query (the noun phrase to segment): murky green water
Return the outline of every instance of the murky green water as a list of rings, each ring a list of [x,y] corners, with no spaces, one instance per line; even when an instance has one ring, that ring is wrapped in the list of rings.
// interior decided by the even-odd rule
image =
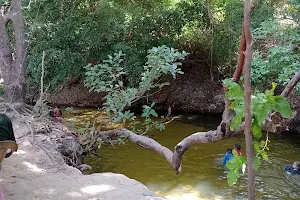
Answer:
[[[121,173],[129,177],[140,181],[157,194],[176,200],[224,199],[245,199],[247,194],[246,176],[243,176],[235,186],[229,187],[226,181],[226,173],[221,166],[223,156],[226,149],[232,147],[236,143],[242,144],[242,151],[245,155],[245,146],[243,136],[217,142],[218,143],[205,144],[190,148],[185,154],[181,174],[176,175],[163,157],[151,151],[142,148],[134,144],[129,142],[124,145],[116,146],[105,146],[100,149],[102,160],[95,156],[88,157],[86,161],[93,167],[93,172],[108,172]],[[272,134],[270,137],[269,161],[263,163],[263,165],[256,174],[256,190],[258,199],[300,199],[300,176],[291,176],[283,172],[284,167],[296,160],[300,160],[300,135],[291,134],[277,135]],[[164,132],[152,132],[150,136],[162,144],[171,149],[180,141],[185,137],[198,131],[204,131],[209,129],[213,129],[219,124],[219,119],[210,117],[182,116],[182,118],[169,124]],[[67,117],[71,120],[75,121],[83,115],[85,119],[92,115],[99,116],[96,111],[90,112],[82,110],[82,115]]]

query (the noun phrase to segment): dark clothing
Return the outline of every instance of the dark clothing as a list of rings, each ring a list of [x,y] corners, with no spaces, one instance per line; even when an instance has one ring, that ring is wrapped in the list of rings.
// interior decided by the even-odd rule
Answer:
[[[0,114],[0,141],[10,140],[12,141],[16,141],[15,138],[13,129],[11,121],[8,116],[4,114]]]
[[[232,153],[227,153],[227,151],[223,159],[223,166],[226,167],[226,163],[233,157],[234,157]]]
[[[13,129],[11,121],[8,116],[4,114],[0,114],[0,141],[6,141],[8,140],[12,141],[16,141],[15,138]],[[12,153],[12,152],[6,154],[5,158],[9,157]]]
[[[287,167],[284,169],[284,171],[292,174],[293,175],[300,175],[300,170],[298,169],[299,170],[294,170],[293,166],[291,165]]]

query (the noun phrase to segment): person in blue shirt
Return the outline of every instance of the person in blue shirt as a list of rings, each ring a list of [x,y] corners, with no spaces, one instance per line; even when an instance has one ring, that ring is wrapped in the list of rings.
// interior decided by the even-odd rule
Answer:
[[[232,149],[228,148],[230,149],[227,149],[226,153],[223,159],[223,166],[226,167],[226,163],[232,158],[234,157],[232,153]]]
[[[300,175],[300,162],[298,161],[296,161],[292,164],[294,165],[291,165],[285,168],[284,171],[288,173],[289,174],[296,175]]]

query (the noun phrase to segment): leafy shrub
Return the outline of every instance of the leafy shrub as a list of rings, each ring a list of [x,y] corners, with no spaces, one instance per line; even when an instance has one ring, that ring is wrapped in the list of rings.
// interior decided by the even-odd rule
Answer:
[[[263,85],[267,85],[270,79],[283,85],[287,84],[296,72],[298,72],[300,68],[300,52],[293,52],[294,45],[300,43],[299,34],[299,26],[284,25],[280,25],[278,21],[269,21],[267,22],[263,22],[259,28],[254,30],[253,32],[256,44],[262,46],[255,52],[254,56],[252,68],[252,82],[254,86]]]
[[[184,59],[187,54],[186,52],[179,52],[178,50],[164,46],[160,47],[155,47],[149,50],[148,49],[147,61],[143,67],[144,70],[138,83],[135,87],[131,86],[127,86],[125,81],[127,74],[124,69],[123,64],[125,54],[121,52],[115,53],[113,55],[109,55],[107,60],[104,60],[103,63],[92,66],[91,63],[85,67],[86,71],[85,86],[89,88],[91,91],[102,92],[106,92],[104,108],[107,114],[111,118],[113,122],[121,122],[125,123],[127,120],[132,121],[136,119],[135,114],[128,109],[135,102],[143,98],[147,91],[158,89],[170,83],[159,83],[158,79],[164,75],[171,74],[175,78],[177,74],[183,74],[180,68],[181,64],[179,61]],[[143,106],[143,111],[142,118],[144,116],[146,129],[153,127],[158,127],[162,128],[163,126],[151,121],[151,116],[158,117],[154,109],[154,102],[150,107],[146,105]]]

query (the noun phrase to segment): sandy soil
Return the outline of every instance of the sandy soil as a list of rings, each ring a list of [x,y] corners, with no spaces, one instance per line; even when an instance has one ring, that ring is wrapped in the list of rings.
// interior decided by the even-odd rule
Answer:
[[[82,175],[79,170],[66,165],[58,153],[51,147],[47,147],[47,151],[51,158],[38,146],[33,144],[30,136],[20,138],[21,135],[28,131],[26,126],[22,125],[14,124],[15,134],[20,149],[10,157],[4,160],[2,166],[0,183],[4,192],[4,196],[6,200],[26,200],[43,199],[64,200],[68,199],[85,200],[124,200],[128,199],[133,200],[163,200],[164,198],[158,197],[142,184],[121,174],[103,173],[88,175]]]

